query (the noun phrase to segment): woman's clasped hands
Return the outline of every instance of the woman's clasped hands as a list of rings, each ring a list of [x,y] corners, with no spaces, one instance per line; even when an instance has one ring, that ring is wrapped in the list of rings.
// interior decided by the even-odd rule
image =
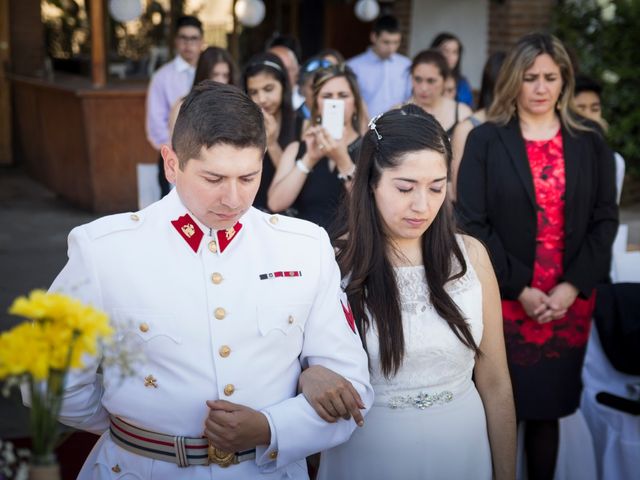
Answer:
[[[576,287],[566,281],[558,284],[549,291],[548,294],[534,287],[525,287],[518,298],[527,315],[539,323],[544,323],[562,318],[574,302],[578,295],[578,291]]]

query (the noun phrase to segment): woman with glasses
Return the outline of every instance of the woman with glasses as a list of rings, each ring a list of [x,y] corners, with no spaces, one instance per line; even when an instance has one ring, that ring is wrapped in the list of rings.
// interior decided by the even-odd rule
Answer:
[[[294,140],[295,115],[291,102],[291,92],[287,72],[279,57],[271,53],[262,53],[251,58],[244,70],[242,84],[245,91],[256,104],[262,109],[267,137],[267,151],[264,157],[262,173],[260,186],[253,205],[264,211],[270,211],[267,202],[267,192],[271,184],[282,157],[284,148]]]
[[[268,205],[271,210],[277,212],[292,208],[296,216],[316,223],[326,228],[331,224],[338,210],[339,203],[351,181],[355,168],[355,156],[360,136],[359,129],[362,103],[355,76],[348,66],[342,64],[320,70],[315,74],[313,84],[313,99],[311,111],[311,123],[304,133],[302,141],[296,141],[289,145],[284,153],[268,194]],[[342,100],[344,104],[342,139],[334,139],[321,124],[325,101],[330,99]]]

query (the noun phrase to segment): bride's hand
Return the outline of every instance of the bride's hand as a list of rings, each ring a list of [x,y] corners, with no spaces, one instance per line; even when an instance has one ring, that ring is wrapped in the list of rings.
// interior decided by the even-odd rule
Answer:
[[[358,426],[362,426],[365,422],[360,410],[365,408],[360,396],[350,382],[343,377],[324,367],[318,365],[307,368],[299,377],[298,388],[321,418],[330,423],[334,423],[340,418],[347,420],[352,417]]]

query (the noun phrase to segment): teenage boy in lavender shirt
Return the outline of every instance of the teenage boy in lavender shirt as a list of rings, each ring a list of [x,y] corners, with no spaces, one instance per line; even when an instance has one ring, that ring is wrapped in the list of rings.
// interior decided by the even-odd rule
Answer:
[[[183,16],[178,19],[176,25],[175,50],[177,54],[173,60],[160,68],[153,76],[148,88],[146,108],[146,130],[147,138],[152,147],[158,152],[159,160],[159,180],[162,196],[169,192],[169,185],[166,179],[160,151],[162,145],[170,143],[169,132],[169,119],[171,109],[175,102],[189,93],[195,74],[195,69],[203,44],[203,31],[201,22],[194,16]]]
[[[351,59],[347,62],[357,76],[361,93],[371,117],[378,115],[403,102],[410,97],[411,91],[409,73],[410,59],[397,53],[401,40],[401,35],[398,21],[394,16],[385,15],[378,18],[374,24],[370,35],[371,47],[363,53]]]

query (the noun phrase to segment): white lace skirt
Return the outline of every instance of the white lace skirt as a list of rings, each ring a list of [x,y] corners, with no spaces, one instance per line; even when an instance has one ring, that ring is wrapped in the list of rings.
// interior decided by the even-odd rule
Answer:
[[[486,480],[490,480],[492,476],[492,464],[484,408],[476,388],[471,384],[470,388],[447,403],[426,408],[422,410],[412,407],[394,409],[374,405],[365,418],[365,426],[356,430],[348,442],[321,454],[319,480],[426,480]]]

